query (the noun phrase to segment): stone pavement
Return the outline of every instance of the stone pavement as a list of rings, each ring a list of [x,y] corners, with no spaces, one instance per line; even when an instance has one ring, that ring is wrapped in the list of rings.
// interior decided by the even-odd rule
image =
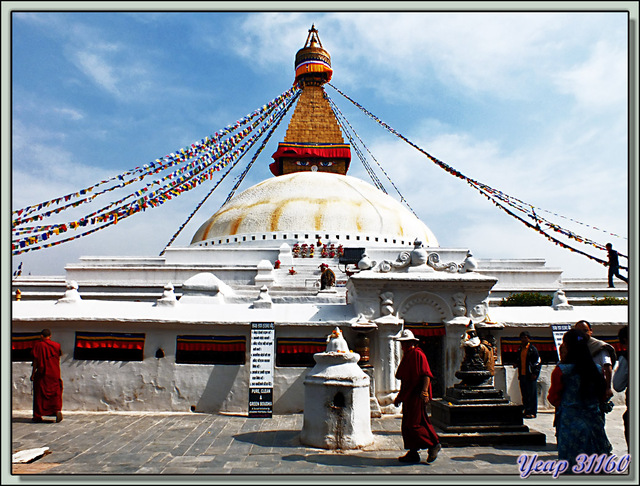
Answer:
[[[171,476],[182,482],[203,474],[209,482],[221,480],[211,476],[260,475],[262,482],[281,477],[285,479],[303,477],[305,482],[326,482],[326,475],[366,475],[366,482],[377,482],[376,475],[395,475],[393,482],[417,480],[426,474],[438,476],[495,475],[505,479],[521,480],[517,462],[521,454],[535,454],[544,461],[557,459],[552,413],[540,412],[537,418],[524,421],[531,429],[546,433],[547,443],[541,446],[472,446],[443,448],[437,460],[431,464],[426,464],[426,451],[422,451],[421,464],[405,465],[396,460],[403,453],[399,414],[372,419],[373,444],[360,450],[334,451],[308,447],[300,443],[299,437],[304,418],[302,414],[278,415],[264,419],[228,414],[125,412],[64,412],[63,422],[32,423],[30,411],[12,411],[11,452],[48,446],[48,453],[28,464],[13,464],[11,476],[3,472],[3,484],[35,481],[46,478],[49,485],[57,475],[63,475],[66,484],[84,475],[91,475],[96,480],[110,479],[110,475],[156,475]],[[627,453],[621,418],[625,406],[617,406],[607,417],[607,431],[615,455],[621,456]],[[635,484],[636,463],[631,462],[630,474],[607,477],[607,483]],[[541,475],[528,480],[552,480],[548,475]]]

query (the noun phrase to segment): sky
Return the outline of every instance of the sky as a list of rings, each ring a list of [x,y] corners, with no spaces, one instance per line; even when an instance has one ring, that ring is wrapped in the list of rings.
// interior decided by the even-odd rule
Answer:
[[[622,255],[629,255],[629,154],[628,17],[626,12],[535,11],[483,12],[414,10],[410,12],[180,11],[49,11],[11,12],[11,64],[9,116],[12,211],[71,193],[150,162],[204,138],[260,108],[293,86],[295,53],[304,45],[310,26],[315,25],[324,48],[330,53],[334,73],[331,84],[426,152],[469,177],[533,206],[537,214],[584,238],[603,244],[610,241]],[[607,268],[591,259],[557,245],[497,207],[462,180],[441,169],[426,156],[373,121],[330,86],[326,89],[371,153],[384,170],[421,220],[435,233],[441,247],[470,249],[477,259],[543,258],[549,268],[563,268],[563,278],[603,278]],[[158,256],[215,183],[210,181],[157,208],[138,213],[107,228],[60,245],[11,256],[12,271],[22,263],[22,275],[64,275],[65,264],[78,263],[83,256]],[[219,209],[249,158],[245,158],[183,228],[172,245],[185,247],[201,224]],[[239,192],[271,176],[268,166],[287,126],[283,122],[241,185]],[[98,206],[60,215],[56,222],[71,221],[121,197],[114,193],[101,198]],[[599,259],[606,259],[606,251],[571,240],[562,241]],[[354,153],[349,174],[372,182]],[[400,199],[382,171],[377,170],[390,195]]]

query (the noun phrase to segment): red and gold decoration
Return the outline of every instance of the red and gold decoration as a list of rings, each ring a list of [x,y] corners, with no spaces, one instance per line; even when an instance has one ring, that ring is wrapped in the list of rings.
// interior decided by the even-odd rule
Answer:
[[[548,337],[531,337],[531,343],[540,351],[549,351],[556,352],[556,348],[554,340],[552,336]],[[514,353],[518,351],[521,345],[521,341],[520,337],[517,336],[513,337],[501,337],[501,347],[502,353]]]
[[[306,84],[310,83],[317,84],[323,84],[331,80],[333,72],[329,53],[324,49],[320,40],[317,29],[312,25],[305,43],[304,47],[297,52],[295,62],[295,79],[294,84],[302,87]]]
[[[31,332],[27,333],[12,333],[12,338],[11,342],[12,346],[11,350],[28,350],[32,349],[35,343],[41,340],[41,336],[40,332]]]
[[[415,336],[431,337],[438,336],[442,336],[446,335],[446,329],[444,323],[431,323],[409,324],[405,323],[404,328],[412,331]]]
[[[351,154],[349,144],[339,143],[320,143],[291,142],[287,143],[279,143],[277,151],[272,155],[274,162],[270,164],[270,171],[276,176],[294,172],[298,172],[308,170],[316,170],[320,172],[330,172],[346,174],[350,163]]]
[[[343,246],[333,244],[295,243],[292,248],[292,254],[294,258],[312,258],[316,256],[319,256],[323,258],[334,258],[343,256],[344,252]]]
[[[89,332],[76,332],[76,348],[92,349],[101,348],[121,349],[140,350],[144,350],[145,336],[143,333],[111,333]]]
[[[181,335],[177,337],[177,351],[195,351],[218,352],[246,352],[246,338],[243,336],[221,336]]]
[[[321,353],[325,351],[327,344],[327,338],[277,338],[277,353],[282,354],[308,353],[309,354]]]

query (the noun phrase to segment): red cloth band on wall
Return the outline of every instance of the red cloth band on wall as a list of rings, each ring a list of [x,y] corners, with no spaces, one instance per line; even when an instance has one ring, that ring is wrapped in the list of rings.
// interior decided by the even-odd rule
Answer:
[[[112,333],[76,333],[76,347],[86,349],[106,348],[117,349],[130,349],[143,350],[145,338],[144,334]]]
[[[405,325],[405,329],[411,330],[415,336],[420,336],[429,337],[438,336],[442,336],[446,335],[446,329],[444,323],[424,323],[422,324],[415,324]]]

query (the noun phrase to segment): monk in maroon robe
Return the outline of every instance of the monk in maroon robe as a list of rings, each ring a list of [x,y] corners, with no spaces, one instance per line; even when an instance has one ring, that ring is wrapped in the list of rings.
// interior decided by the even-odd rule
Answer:
[[[435,461],[441,448],[440,440],[427,414],[426,406],[432,398],[431,383],[433,377],[425,353],[417,346],[419,341],[410,330],[403,330],[400,336],[396,339],[402,343],[403,357],[396,372],[396,378],[401,381],[400,391],[394,401],[395,406],[403,405],[401,429],[404,443],[404,448],[408,450],[407,454],[399,458],[399,462],[412,463],[420,463],[419,449],[428,449],[427,463]]]
[[[41,333],[41,340],[36,343],[32,349],[32,362],[33,370],[31,376],[33,383],[33,421],[41,422],[43,416],[56,416],[56,422],[60,422],[62,418],[62,399],[63,385],[60,368],[61,348],[60,344],[51,340],[51,331],[45,328]]]

